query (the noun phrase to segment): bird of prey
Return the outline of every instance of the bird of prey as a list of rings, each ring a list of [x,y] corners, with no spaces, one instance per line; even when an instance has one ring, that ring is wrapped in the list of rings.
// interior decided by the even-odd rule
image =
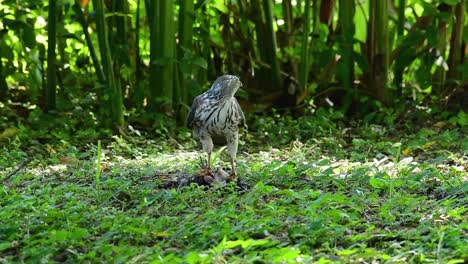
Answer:
[[[230,177],[232,179],[237,178],[236,165],[236,158],[238,146],[239,132],[239,128],[243,127],[247,128],[244,114],[239,104],[234,96],[236,92],[243,85],[237,76],[229,75],[224,75],[217,78],[209,90],[202,94],[195,97],[187,118],[187,126],[193,130],[193,134],[195,138],[200,140],[203,148],[203,151],[207,153],[207,169],[212,175],[210,160],[214,145],[213,140],[218,144],[226,145],[230,156],[231,168],[232,169]]]

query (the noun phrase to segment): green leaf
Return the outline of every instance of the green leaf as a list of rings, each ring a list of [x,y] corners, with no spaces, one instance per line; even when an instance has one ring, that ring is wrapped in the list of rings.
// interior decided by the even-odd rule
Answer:
[[[28,25],[23,28],[23,31],[22,35],[23,41],[26,47],[31,48],[33,48],[36,44],[36,37],[35,32],[33,27],[29,25]]]
[[[468,116],[464,111],[460,111],[457,115],[458,120],[457,121],[458,124],[463,127],[464,126],[468,125]]]
[[[368,5],[368,1],[362,1],[364,2],[366,7],[362,7],[362,8],[356,6],[355,16],[354,17],[355,27],[355,31],[354,38],[361,42],[365,43],[367,38],[367,24],[366,17],[368,17],[368,9],[369,11]]]
[[[0,252],[4,251],[5,250],[11,248],[11,243],[9,242],[4,242],[0,243]]]
[[[352,249],[345,249],[338,252],[338,255],[341,256],[349,256],[354,254],[358,252],[359,250],[356,248]]]
[[[21,21],[13,19],[5,18],[3,18],[3,24],[6,26],[11,29],[17,30],[23,28],[25,25],[25,23]]]
[[[454,6],[457,4],[458,4],[459,0],[443,0],[444,3],[449,5]]]
[[[240,245],[244,248],[246,247],[245,244],[245,243],[249,241],[237,240],[235,241],[225,241],[223,244],[223,248],[226,249],[230,249],[236,247]]]
[[[185,260],[190,264],[201,263],[199,262],[203,259],[198,252],[192,252],[194,251],[190,252],[186,255]]]
[[[68,239],[69,233],[68,231],[62,230],[53,230],[50,233],[50,237],[48,238],[52,241],[66,241]]]
[[[224,0],[215,0],[213,4],[213,6],[221,12],[223,13],[227,13],[229,11],[226,6],[224,2]]]
[[[205,59],[201,57],[195,57],[193,61],[193,64],[198,66],[206,70],[208,66],[208,65]]]
[[[70,233],[70,238],[77,240],[83,239],[82,238],[87,236],[89,233],[86,229],[80,228],[74,228]]]
[[[380,189],[382,188],[386,188],[388,184],[384,179],[378,178],[372,178],[369,180],[369,184],[375,188]]]

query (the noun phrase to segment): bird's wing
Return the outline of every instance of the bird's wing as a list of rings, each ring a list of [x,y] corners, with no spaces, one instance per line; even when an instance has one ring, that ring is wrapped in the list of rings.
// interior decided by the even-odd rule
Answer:
[[[236,98],[234,96],[234,102],[236,106],[238,113],[238,114],[240,118],[240,122],[239,126],[244,127],[247,129],[247,126],[245,116]]]
[[[193,124],[195,120],[195,116],[196,112],[202,103],[203,102],[202,97],[200,94],[199,96],[195,97],[187,117],[186,122],[186,126],[189,128],[193,128]]]

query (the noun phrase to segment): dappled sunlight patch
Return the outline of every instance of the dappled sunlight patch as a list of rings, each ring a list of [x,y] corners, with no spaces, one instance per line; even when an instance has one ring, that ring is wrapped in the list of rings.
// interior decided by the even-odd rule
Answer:
[[[197,263],[209,260],[216,260],[216,262],[226,262],[224,261],[235,262],[250,261],[261,258],[264,259],[268,259],[275,263],[299,263],[312,260],[311,256],[303,253],[299,248],[295,247],[281,246],[280,241],[276,241],[267,239],[247,239],[227,240],[226,235],[216,246],[204,252],[200,252],[192,251],[185,255],[185,260],[188,263]]]
[[[78,256],[83,259],[104,258],[141,261],[154,260],[166,263],[177,262],[196,263],[216,260],[221,262],[242,263],[265,259],[284,263],[307,262],[410,262],[421,257],[433,258],[442,237],[440,253],[445,261],[452,254],[463,256],[463,225],[466,213],[466,156],[447,150],[459,143],[426,139],[412,143],[412,152],[403,153],[408,146],[409,135],[400,135],[397,139],[387,138],[386,134],[373,138],[363,132],[355,136],[360,140],[344,139],[339,135],[318,136],[309,140],[290,139],[282,146],[266,146],[246,140],[238,155],[238,170],[240,179],[248,184],[249,188],[240,190],[234,182],[210,186],[195,182],[182,185],[172,183],[175,178],[191,177],[197,173],[205,156],[192,141],[183,146],[163,141],[158,145],[152,140],[140,142],[132,138],[115,138],[103,144],[99,167],[97,145],[91,144],[74,146],[69,143],[57,146],[51,145],[41,153],[42,160],[34,160],[12,176],[0,188],[0,239],[5,239],[5,234],[16,241],[0,248],[0,255],[18,250],[25,252],[36,247],[27,240],[42,241],[41,250],[59,256]],[[16,168],[14,161],[23,161],[29,154],[11,147],[8,163],[10,173]],[[216,167],[229,167],[224,150],[216,158]]]
[[[200,157],[201,157],[201,153],[192,151],[178,151],[174,153],[162,153],[150,155],[139,156],[135,158],[129,158],[119,157],[117,162],[113,165],[119,165],[131,167],[143,167],[141,166],[150,167],[158,170],[167,171],[171,171],[184,168],[193,163]]]
[[[63,164],[60,164],[56,165],[49,165],[42,169],[32,169],[27,171],[29,172],[36,175],[47,175],[58,174],[63,173],[67,171],[67,165]]]

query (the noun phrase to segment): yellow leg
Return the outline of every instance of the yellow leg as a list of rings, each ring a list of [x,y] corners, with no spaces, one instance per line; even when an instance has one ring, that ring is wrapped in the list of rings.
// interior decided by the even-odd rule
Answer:
[[[231,175],[230,174],[229,179],[237,179],[236,165],[234,159],[231,159],[231,170],[232,168]]]

